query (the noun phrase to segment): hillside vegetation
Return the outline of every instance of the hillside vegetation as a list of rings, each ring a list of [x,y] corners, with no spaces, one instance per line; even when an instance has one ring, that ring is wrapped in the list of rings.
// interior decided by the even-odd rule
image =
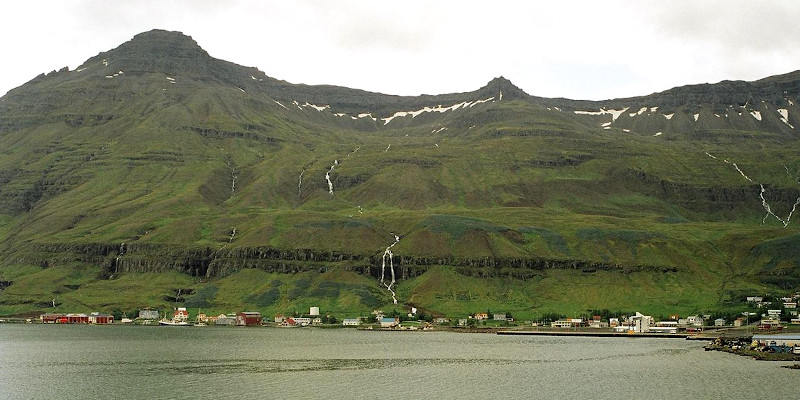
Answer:
[[[178,304],[214,312],[253,310],[268,313],[302,311],[313,305],[342,316],[412,306],[437,314],[462,315],[490,308],[524,318],[547,312],[578,313],[587,309],[641,309],[656,314],[685,313],[722,307],[739,294],[800,290],[800,231],[794,213],[800,199],[800,147],[798,143],[800,77],[795,73],[751,83],[737,82],[679,88],[645,97],[594,102],[532,97],[501,77],[473,92],[434,96],[400,97],[331,86],[295,85],[268,77],[263,72],[212,58],[190,38],[177,32],[151,31],[86,61],[80,68],[44,74],[0,98],[0,316],[51,311],[132,310],[143,307],[170,308]],[[393,268],[396,275],[397,306],[387,288]]]

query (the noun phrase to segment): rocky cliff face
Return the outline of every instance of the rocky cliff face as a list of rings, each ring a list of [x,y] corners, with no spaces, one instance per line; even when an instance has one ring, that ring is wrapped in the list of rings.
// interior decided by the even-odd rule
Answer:
[[[109,277],[128,272],[136,273],[178,271],[195,277],[219,278],[247,268],[279,273],[294,274],[307,271],[324,272],[331,268],[340,268],[356,272],[376,279],[381,277],[381,255],[350,254],[341,252],[304,249],[284,250],[267,247],[255,247],[212,249],[207,247],[190,248],[162,245],[124,244],[59,244],[30,246],[21,252],[27,254],[15,261],[35,264],[44,267],[76,261],[104,266],[105,276]],[[627,265],[579,260],[532,258],[487,257],[483,258],[396,256],[393,261],[397,271],[397,277],[402,280],[419,276],[429,269],[438,266],[453,266],[458,272],[468,276],[484,278],[499,277],[529,279],[546,270],[565,269],[591,273],[599,271],[664,273],[677,272],[679,268],[672,266],[638,265]]]

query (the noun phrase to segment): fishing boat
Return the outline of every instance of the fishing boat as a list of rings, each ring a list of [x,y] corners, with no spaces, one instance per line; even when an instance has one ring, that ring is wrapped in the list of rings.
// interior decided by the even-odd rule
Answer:
[[[188,322],[184,321],[177,321],[173,319],[168,320],[166,318],[159,321],[159,325],[166,326],[189,326]]]
[[[167,319],[165,314],[164,318],[159,321],[159,325],[166,326],[189,326],[188,319],[188,313],[186,309],[181,307],[176,309],[171,319]]]

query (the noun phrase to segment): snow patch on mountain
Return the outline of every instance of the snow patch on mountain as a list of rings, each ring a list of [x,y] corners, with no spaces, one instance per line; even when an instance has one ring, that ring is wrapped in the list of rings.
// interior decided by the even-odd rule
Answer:
[[[781,121],[794,130],[794,126],[789,123],[788,118],[789,116],[788,109],[778,109],[777,111],[781,116]]]
[[[433,107],[429,107],[427,106],[421,109],[410,111],[399,111],[388,117],[382,118],[381,119],[384,123],[386,125],[396,118],[400,118],[410,116],[414,118],[423,113],[429,113],[433,112],[444,113],[450,111],[454,111],[460,108],[463,109],[472,107],[476,105],[486,103],[491,101],[495,101],[495,97],[491,97],[486,99],[458,103],[447,107],[440,105]],[[502,92],[499,97],[502,98]]]
[[[610,114],[612,117],[612,122],[617,120],[621,114],[628,110],[628,107],[625,108],[620,110],[618,110],[601,108],[599,111],[582,111],[578,110],[574,111],[575,114],[582,115],[601,115]]]
[[[330,109],[330,105],[320,106],[305,102],[306,103],[301,106],[304,107],[309,107],[315,109],[319,112],[323,111],[327,109]]]

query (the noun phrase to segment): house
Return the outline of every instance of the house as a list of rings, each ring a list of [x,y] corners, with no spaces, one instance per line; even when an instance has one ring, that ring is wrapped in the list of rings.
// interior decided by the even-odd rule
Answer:
[[[673,314],[669,316],[669,320],[676,321],[678,321],[680,318],[681,317],[677,314]]]
[[[311,322],[311,325],[316,326],[322,325],[322,321],[321,317],[315,317],[317,318],[313,318]]]
[[[215,322],[216,325],[236,325],[236,315],[232,315],[220,314]]]
[[[385,317],[380,320],[380,324],[381,328],[391,328],[395,327],[399,325],[399,321],[397,318]]]
[[[779,319],[767,318],[769,319],[762,319],[759,324],[758,327],[759,330],[781,330],[784,328],[781,324]]]
[[[261,321],[261,314],[258,312],[239,312],[236,316],[236,326],[253,326],[260,325]]]
[[[794,325],[795,324],[800,324],[800,318],[792,318],[790,321],[790,323]]]
[[[767,315],[772,319],[779,319],[781,315],[782,311],[779,309],[775,310],[769,309],[771,310],[767,310]]]
[[[718,327],[725,326],[726,324],[726,320],[723,318],[722,318],[715,319],[714,324],[714,325]]]
[[[458,326],[463,327],[468,325],[468,319],[466,318],[460,318],[458,321]]]
[[[696,315],[692,315],[694,316],[688,316],[685,321],[684,325],[689,325],[699,327],[703,326],[704,322],[704,318]]]
[[[620,323],[618,318],[609,318],[609,326],[612,327],[616,327],[620,325]]]
[[[734,319],[733,326],[736,327],[740,327],[744,325],[745,323],[744,319],[740,317],[735,320]]]
[[[358,318],[353,318],[347,319],[347,318],[343,320],[342,325],[345,326],[357,326],[361,325],[361,320]]]
[[[437,317],[436,319],[435,317],[433,322],[436,324],[445,325],[443,324],[448,324],[452,321],[448,318],[444,317]]]
[[[315,307],[310,307],[309,312],[310,310],[309,314],[312,316],[318,316],[320,315],[320,311],[319,307],[313,306]]]
[[[113,315],[106,314],[102,314],[97,312],[92,312],[88,317],[88,323],[95,324],[112,324],[114,319]]]
[[[200,323],[204,323],[208,322],[208,316],[204,313],[198,313],[198,315],[196,317],[196,322]]]
[[[189,317],[188,310],[184,307],[179,307],[174,311],[172,320],[176,322],[184,322],[188,321]]]
[[[749,296],[745,299],[750,303],[759,303],[763,301],[763,297],[759,296]]]
[[[783,305],[785,309],[796,309],[797,307],[797,302],[784,302]]]
[[[487,313],[475,313],[473,317],[475,319],[480,320],[478,321],[489,319],[489,314]]]
[[[66,316],[65,314],[55,313],[46,313],[40,315],[40,322],[43,323],[66,323]]]
[[[492,315],[492,319],[496,321],[507,321],[507,317],[505,313],[495,313]]]
[[[148,320],[158,320],[160,317],[159,312],[160,311],[147,308],[143,309],[140,309],[138,317],[139,319]]]
[[[284,322],[286,318],[283,314],[276,314],[274,318],[274,322],[280,324]]]

